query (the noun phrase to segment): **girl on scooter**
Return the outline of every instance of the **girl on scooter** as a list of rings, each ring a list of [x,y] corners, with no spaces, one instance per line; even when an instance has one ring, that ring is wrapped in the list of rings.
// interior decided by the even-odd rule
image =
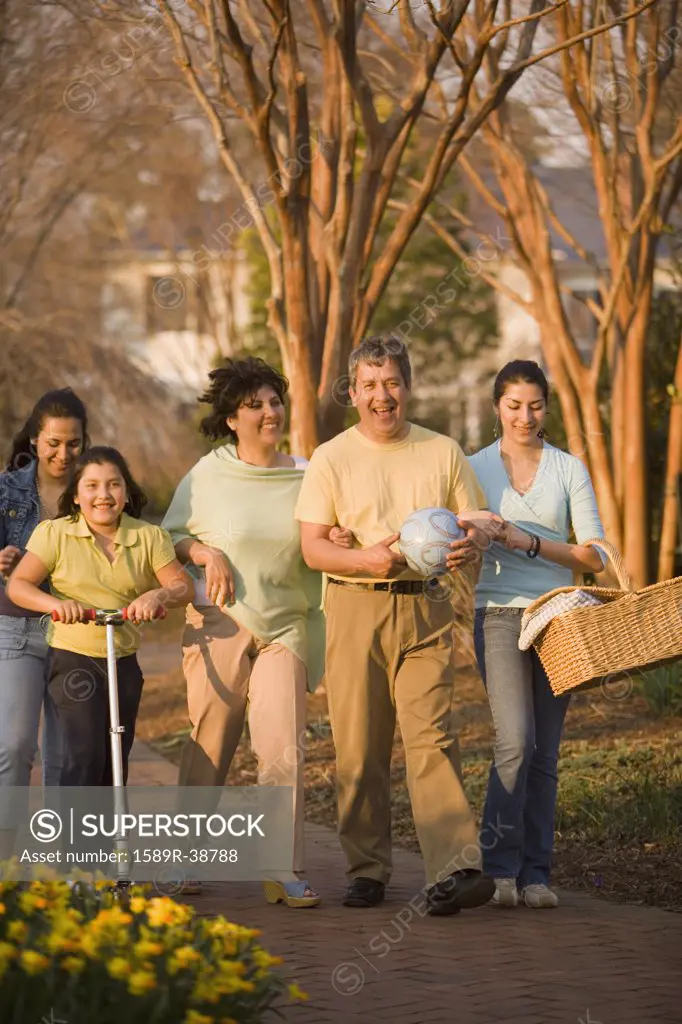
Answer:
[[[175,555],[168,532],[139,518],[146,499],[120,452],[110,447],[93,447],[78,458],[72,479],[60,500],[60,518],[40,523],[27,544],[27,553],[13,573],[7,587],[8,597],[21,607],[55,616],[49,631],[48,691],[54,703],[63,739],[62,786],[111,786],[112,771],[108,737],[108,707],[105,627],[85,623],[84,612],[92,608],[116,609],[126,607],[130,626],[117,632],[116,652],[121,724],[123,728],[123,773],[125,782],[144,679],[136,655],[141,633],[135,626],[155,618],[161,608],[186,605],[194,596],[193,584]],[[49,577],[51,593],[47,595],[39,586]]]

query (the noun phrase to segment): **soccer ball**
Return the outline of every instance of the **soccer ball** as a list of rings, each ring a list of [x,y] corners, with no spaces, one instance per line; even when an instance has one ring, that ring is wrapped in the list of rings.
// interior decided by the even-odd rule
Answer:
[[[413,512],[403,524],[400,531],[399,547],[410,568],[424,577],[444,574],[447,570],[446,558],[450,551],[450,542],[465,537],[465,530],[460,527],[456,514],[444,508],[425,508]]]

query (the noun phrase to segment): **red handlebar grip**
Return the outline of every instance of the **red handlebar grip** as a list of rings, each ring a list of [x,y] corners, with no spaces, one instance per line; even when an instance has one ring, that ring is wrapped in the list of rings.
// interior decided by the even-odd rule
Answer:
[[[94,621],[96,618],[96,609],[85,609],[84,612],[82,621],[86,622],[90,621]],[[55,622],[59,621],[59,617],[57,611],[52,611],[51,616],[52,621]]]

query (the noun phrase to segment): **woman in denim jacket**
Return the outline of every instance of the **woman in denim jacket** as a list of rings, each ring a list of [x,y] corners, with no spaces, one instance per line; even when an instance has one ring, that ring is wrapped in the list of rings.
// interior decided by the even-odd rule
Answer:
[[[43,780],[45,785],[58,785],[61,766],[56,716],[47,694],[45,668],[48,649],[39,614],[29,612],[13,604],[6,595],[4,583],[22,556],[29,537],[40,521],[56,517],[59,500],[70,478],[74,461],[87,444],[87,417],[84,405],[70,388],[48,392],[40,398],[24,426],[15,438],[6,470],[0,474],[0,786],[25,786],[29,784],[32,765],[36,753],[41,709],[45,708],[43,747]]]

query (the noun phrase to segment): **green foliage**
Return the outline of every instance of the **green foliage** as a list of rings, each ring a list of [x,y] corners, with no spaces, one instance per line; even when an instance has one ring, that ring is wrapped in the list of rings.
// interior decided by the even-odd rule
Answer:
[[[648,671],[636,674],[635,689],[644,697],[650,710],[655,714],[661,716],[682,714],[682,661],[676,661]]]
[[[249,269],[246,292],[250,307],[250,322],[246,334],[245,343],[235,354],[235,358],[242,358],[247,355],[253,355],[262,358],[270,365],[282,372],[282,359],[278,344],[267,323],[268,317],[268,303],[271,293],[270,274],[267,258],[255,229],[250,229],[242,234],[244,255]]]
[[[486,263],[473,252],[461,260],[444,241],[422,222],[411,237],[378,305],[371,322],[371,334],[396,334],[408,345],[417,387],[434,389],[456,383],[457,374],[463,360],[477,355],[487,346],[496,344],[498,338],[496,294],[480,277]],[[449,398],[444,396],[431,402],[427,425],[446,433],[450,432]],[[469,253],[456,219],[444,213],[439,206],[433,203],[428,212]],[[466,211],[466,198],[453,179],[445,193],[450,206]],[[418,176],[424,150],[416,149],[418,139],[411,149],[405,176]],[[397,214],[386,218],[379,233],[376,249],[379,253],[394,224]],[[409,201],[412,195],[408,185],[397,188],[397,198]],[[482,255],[489,257],[489,246]]]
[[[496,302],[492,289],[480,279],[481,263],[473,256],[464,263],[456,257],[444,242],[422,225],[412,237],[399,264],[391,278],[371,322],[371,333],[398,335],[409,347],[417,385],[432,387],[453,382],[462,360],[479,354],[481,349],[497,342]],[[456,225],[450,223],[448,228],[456,234]]]
[[[657,550],[660,533],[664,490],[670,409],[672,400],[670,389],[674,379],[676,361],[682,335],[682,293],[666,291],[657,294],[654,300],[647,342],[648,355],[646,369],[647,460],[649,489],[652,496],[652,524],[651,536],[653,551]]]

